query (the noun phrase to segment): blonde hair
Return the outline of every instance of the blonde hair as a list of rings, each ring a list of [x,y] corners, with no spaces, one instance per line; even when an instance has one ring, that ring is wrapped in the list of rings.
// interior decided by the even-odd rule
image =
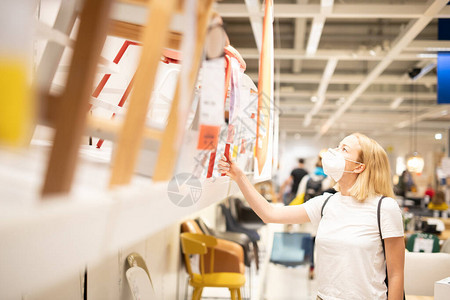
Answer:
[[[368,198],[384,195],[382,196],[394,197],[393,187],[391,178],[390,167],[387,155],[383,148],[374,140],[360,133],[353,133],[352,135],[358,139],[361,149],[359,156],[357,161],[362,162],[365,166],[364,171],[358,175],[356,181],[349,191],[349,194],[361,202]]]

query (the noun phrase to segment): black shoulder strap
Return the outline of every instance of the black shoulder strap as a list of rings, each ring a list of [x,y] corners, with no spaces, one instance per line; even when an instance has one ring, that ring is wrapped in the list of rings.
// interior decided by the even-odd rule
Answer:
[[[324,208],[328,201],[333,195],[332,193],[331,195],[327,197],[327,198],[324,202],[321,209],[321,217],[322,219],[323,215]]]
[[[382,196],[379,201],[378,203],[377,214],[377,219],[379,232],[382,243],[383,248],[383,252],[385,251],[385,247],[384,242],[382,235],[381,228],[381,219],[380,221],[381,215],[381,205],[382,201],[385,197],[386,196]]]
[[[381,240],[383,249],[383,252],[386,260],[385,244],[382,236],[381,227],[381,219],[380,221],[381,215],[381,205],[382,201],[385,197],[386,196],[382,196],[379,201],[378,203],[377,214],[378,227]],[[388,280],[387,265],[386,268],[386,275],[385,282],[387,288],[388,286]],[[403,293],[403,299],[405,300],[405,290]]]

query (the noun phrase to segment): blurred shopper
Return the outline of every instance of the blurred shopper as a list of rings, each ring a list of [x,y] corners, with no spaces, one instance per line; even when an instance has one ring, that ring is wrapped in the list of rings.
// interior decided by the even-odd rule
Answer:
[[[406,198],[406,193],[415,190],[415,185],[412,174],[407,170],[404,170],[400,176],[399,181],[395,188],[395,193],[400,196],[404,198]]]
[[[401,211],[394,197],[387,154],[378,143],[362,134],[356,133],[344,138],[337,148],[330,149],[322,155],[323,169],[336,183],[337,193],[318,196],[301,205],[278,207],[272,206],[257,192],[249,180],[234,162],[222,158],[218,168],[236,181],[247,201],[264,222],[292,224],[311,222],[319,225],[316,240],[316,274],[318,282],[318,299],[386,299],[389,293],[389,300],[403,299],[405,244]],[[381,196],[386,196],[381,203],[380,216],[380,228],[385,248],[384,252],[378,225],[377,210]]]
[[[326,175],[323,169],[322,158],[323,157],[319,156],[316,165],[314,172],[307,181],[305,187],[305,192],[304,203],[311,199],[324,193],[325,192],[333,193],[337,192],[333,188],[333,183],[330,177]]]
[[[426,205],[428,205],[433,197],[434,197],[435,193],[435,191],[430,183],[427,186],[427,188],[424,194],[424,201],[421,202],[425,204]]]
[[[280,188],[278,199],[283,199],[284,204],[286,205],[290,203],[295,197],[297,193],[299,185],[303,177],[309,173],[304,169],[304,160],[305,159],[301,158],[298,160],[298,164],[297,168],[293,169],[291,173],[289,178],[286,179]],[[290,192],[285,195],[284,194],[287,186],[291,186]]]
[[[428,209],[434,211],[434,217],[439,217],[440,214],[442,214],[447,211],[449,207],[445,200],[445,193],[442,189],[438,189],[431,199],[430,203],[428,205]]]

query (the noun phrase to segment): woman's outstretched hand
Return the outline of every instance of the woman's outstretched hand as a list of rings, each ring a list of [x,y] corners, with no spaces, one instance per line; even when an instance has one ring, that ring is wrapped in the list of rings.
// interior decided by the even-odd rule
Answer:
[[[229,160],[224,156],[223,155],[219,162],[218,167],[220,173],[224,173],[228,176],[235,180],[243,173],[242,171],[237,165],[234,160],[231,159]]]

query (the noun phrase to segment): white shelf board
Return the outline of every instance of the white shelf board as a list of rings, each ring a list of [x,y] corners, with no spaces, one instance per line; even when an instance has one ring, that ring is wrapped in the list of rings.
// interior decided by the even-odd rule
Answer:
[[[0,151],[0,290],[0,299],[14,298],[54,285],[72,275],[77,274],[87,263],[92,264],[122,248],[142,240],[169,225],[180,221],[186,217],[238,191],[237,185],[227,177],[221,177],[214,180],[202,180],[202,193],[199,201],[189,207],[179,207],[171,202],[167,193],[167,182],[152,183],[150,178],[135,176],[131,185],[111,190],[106,189],[110,173],[109,162],[110,151],[82,145],[73,191],[68,195],[40,201],[39,192],[41,187],[50,145],[42,142],[38,143],[34,142],[27,151],[12,152]]]

